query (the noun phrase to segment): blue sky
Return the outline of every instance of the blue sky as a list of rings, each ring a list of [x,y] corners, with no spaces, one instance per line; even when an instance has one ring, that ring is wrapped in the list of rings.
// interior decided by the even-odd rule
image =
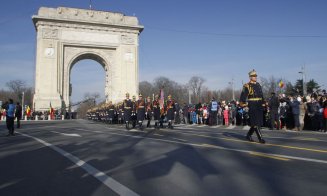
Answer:
[[[241,88],[241,83],[248,80],[247,73],[252,69],[256,69],[259,75],[268,78],[272,76],[286,79],[293,83],[302,76],[298,73],[305,64],[308,79],[314,79],[326,89],[327,57],[327,1],[323,0],[191,0],[169,0],[161,1],[139,0],[92,0],[93,9],[116,12],[137,16],[140,22],[145,28],[140,37],[140,71],[140,81],[146,80],[152,82],[157,76],[164,76],[180,83],[186,83],[194,75],[200,76],[206,79],[205,85],[213,90],[224,89],[234,77],[236,88]],[[23,79],[29,86],[34,86],[35,64],[35,31],[31,18],[41,6],[50,7],[57,7],[62,6],[88,9],[89,0],[13,0],[0,2],[0,89],[5,88],[5,82],[15,79]],[[100,64],[90,60],[85,60],[76,64],[71,72],[73,88],[72,102],[81,100],[85,92],[98,92],[104,97],[104,72]]]

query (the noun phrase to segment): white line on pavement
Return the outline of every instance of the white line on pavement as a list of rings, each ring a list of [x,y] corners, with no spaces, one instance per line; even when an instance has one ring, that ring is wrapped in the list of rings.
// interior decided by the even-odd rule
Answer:
[[[66,136],[79,137],[83,137],[81,135],[73,133],[74,134],[62,133],[55,131],[49,131],[51,132],[59,134]]]
[[[82,168],[88,173],[97,179],[101,182],[106,186],[115,192],[120,195],[133,196],[138,196],[138,194],[134,192],[127,187],[121,184],[120,183],[104,173],[100,171],[91,165],[82,160],[81,160],[77,157],[71,154],[52,144],[38,138],[30,135],[17,132],[18,133],[26,137],[32,138],[33,139],[52,149],[68,159],[78,166]]]

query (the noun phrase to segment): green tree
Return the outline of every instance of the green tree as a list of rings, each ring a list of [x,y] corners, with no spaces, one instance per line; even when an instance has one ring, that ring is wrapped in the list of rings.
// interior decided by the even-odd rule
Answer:
[[[320,90],[320,85],[313,79],[310,80],[310,81],[306,83],[307,89],[307,93],[311,94],[312,93],[317,91]]]
[[[314,91],[318,91],[320,90],[320,86],[314,79],[310,79],[312,80],[308,80],[310,81],[306,83],[307,93],[310,94],[314,92]],[[301,79],[297,80],[294,86],[294,88],[299,94],[303,95],[303,81],[304,80]]]

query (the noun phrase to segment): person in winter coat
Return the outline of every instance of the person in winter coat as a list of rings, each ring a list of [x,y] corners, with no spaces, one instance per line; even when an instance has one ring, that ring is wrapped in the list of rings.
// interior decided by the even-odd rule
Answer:
[[[292,109],[291,109],[292,111],[294,123],[295,129],[298,131],[300,131],[300,110],[301,98],[297,99],[298,98],[294,99],[293,97],[290,97],[290,101],[289,99],[288,103]]]

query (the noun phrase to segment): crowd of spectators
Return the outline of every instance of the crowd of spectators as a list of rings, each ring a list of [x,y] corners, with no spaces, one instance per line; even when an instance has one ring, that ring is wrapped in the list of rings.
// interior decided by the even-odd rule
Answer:
[[[264,122],[263,126],[273,130],[274,129],[294,130],[298,131],[303,130],[321,131],[326,132],[327,122],[327,104],[326,100],[327,96],[326,93],[322,94],[314,93],[305,97],[297,96],[287,96],[284,94],[277,95],[273,92],[270,97],[266,100],[264,107]],[[248,125],[249,118],[248,113],[248,108],[244,108],[240,106],[239,102],[235,101],[217,101],[218,105],[216,114],[211,111],[211,106],[214,101],[213,99],[210,103],[184,104],[180,112],[182,118],[182,122],[186,124],[222,125],[227,126],[231,125],[244,126]],[[210,117],[213,113],[215,117]]]

